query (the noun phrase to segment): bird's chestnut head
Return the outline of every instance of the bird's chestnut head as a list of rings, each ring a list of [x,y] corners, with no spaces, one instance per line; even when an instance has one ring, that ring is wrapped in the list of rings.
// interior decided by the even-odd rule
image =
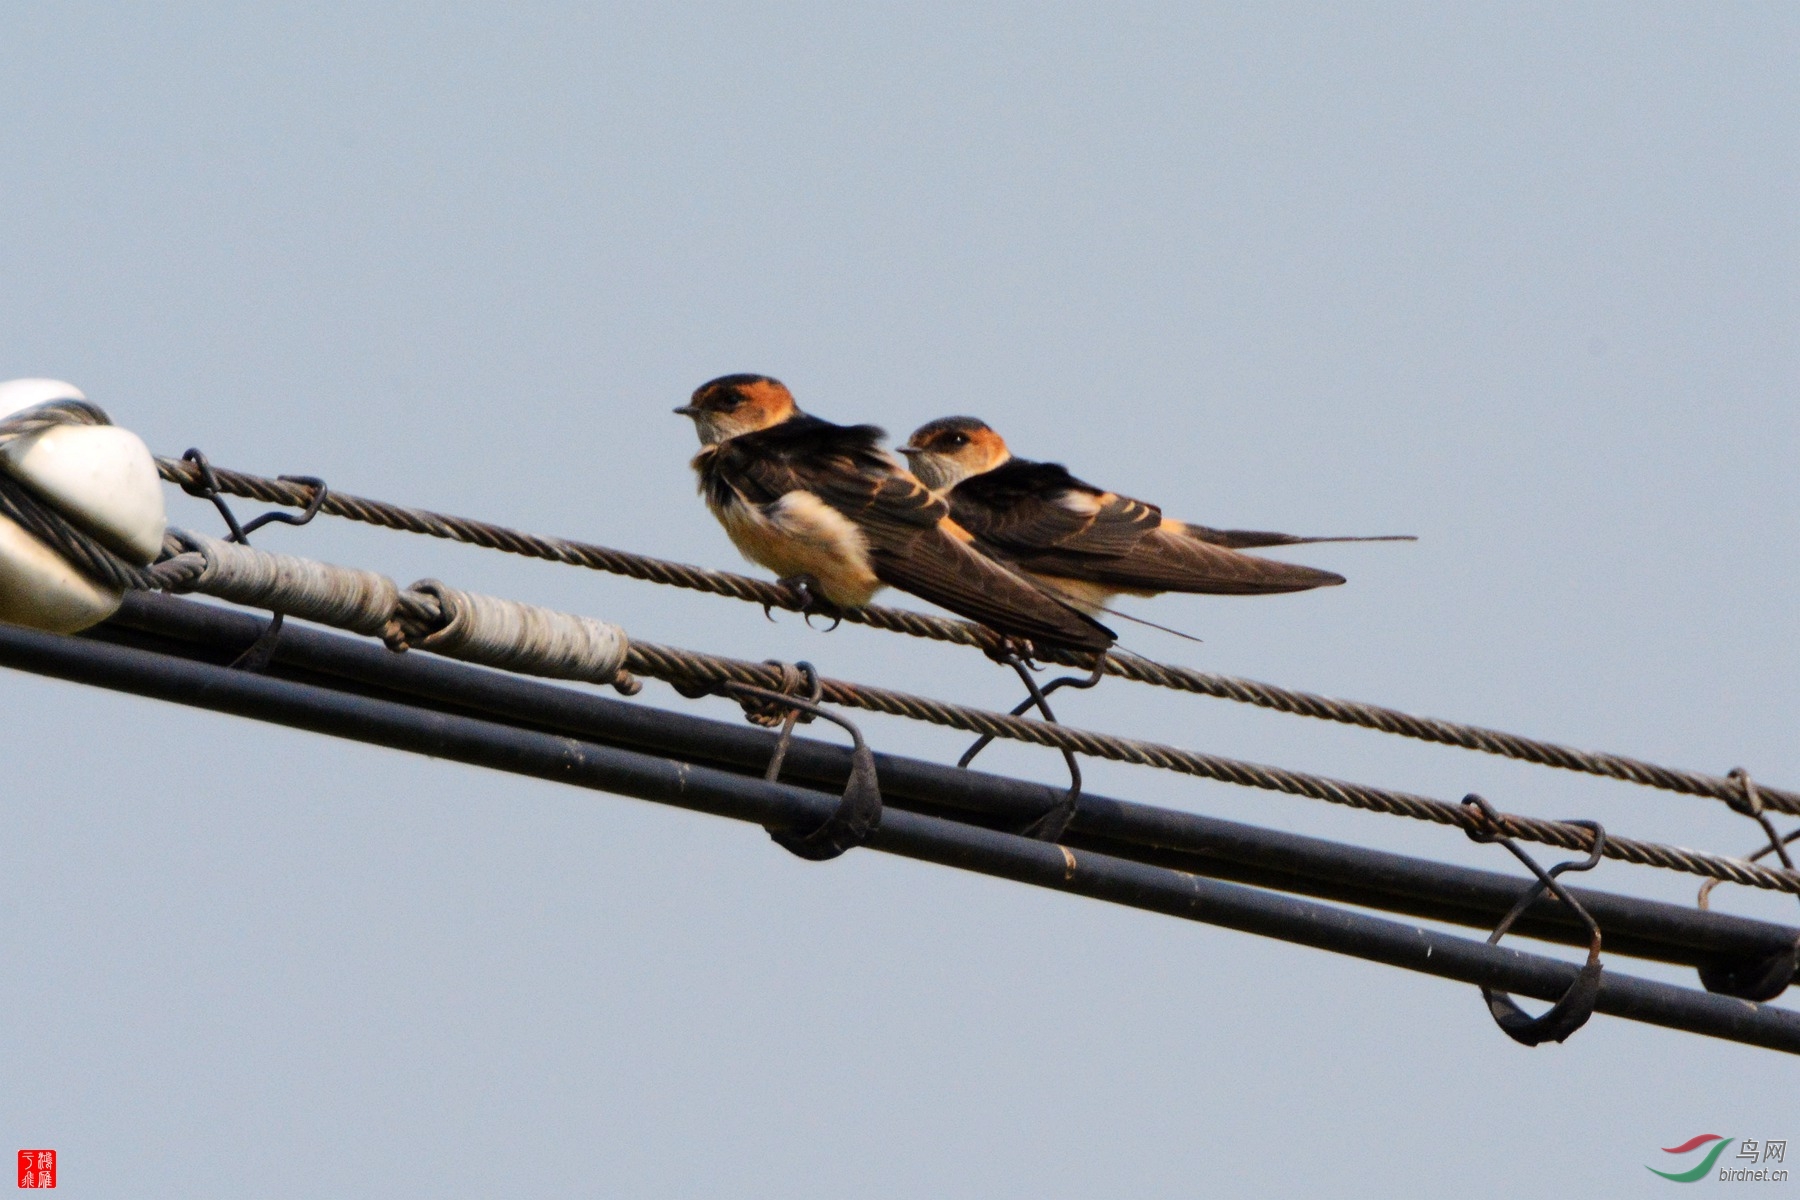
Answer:
[[[716,445],[735,437],[765,429],[788,420],[798,411],[791,393],[779,380],[756,374],[731,374],[710,381],[697,388],[688,405],[674,409],[674,413],[692,417],[702,445]]]
[[[907,457],[912,473],[934,493],[945,492],[966,478],[993,470],[1012,457],[1002,437],[983,422],[973,417],[949,417],[930,422],[914,431],[901,451]]]

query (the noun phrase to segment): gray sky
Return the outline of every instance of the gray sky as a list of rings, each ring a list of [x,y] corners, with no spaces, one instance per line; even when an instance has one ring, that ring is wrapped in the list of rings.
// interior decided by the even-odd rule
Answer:
[[[1301,6],[471,6],[18,6],[0,17],[0,375],[67,376],[164,454],[202,445],[217,462],[737,570],[742,564],[691,492],[692,429],[667,411],[702,380],[735,369],[778,374],[819,415],[906,430],[954,411],[988,418],[1019,448],[1198,521],[1319,533],[1418,533],[1418,545],[1317,547],[1291,557],[1348,574],[1348,587],[1272,599],[1166,598],[1138,610],[1206,638],[1202,646],[1130,629],[1128,644],[1159,657],[1684,765],[1799,784],[1797,201],[1800,11],[1789,5]],[[748,827],[6,673],[7,870],[0,874],[0,1149],[58,1148],[67,1195],[1099,1196],[1655,1194],[1657,1149],[1700,1133],[1799,1140],[1791,1058],[1598,1017],[1566,1046],[1523,1050],[1493,1028],[1473,988],[867,853],[805,865]],[[262,544],[602,615],[645,637],[1002,706],[1017,686],[977,657],[848,627],[827,636],[726,601],[324,521]],[[1547,816],[1596,816],[1620,832],[1739,852],[1754,829],[1719,806],[1116,683],[1062,703],[1070,722]],[[1449,831],[1135,769],[1094,765],[1097,791],[1506,870],[1506,855]],[[1593,885],[1691,902],[1692,881],[1607,862]],[[954,759],[959,737],[870,719],[879,748]],[[1054,755],[999,746],[985,765],[1054,780]],[[1736,890],[1719,906],[1792,921],[1793,902]],[[206,509],[172,491],[172,520],[212,530]],[[652,684],[642,702],[731,715]]]

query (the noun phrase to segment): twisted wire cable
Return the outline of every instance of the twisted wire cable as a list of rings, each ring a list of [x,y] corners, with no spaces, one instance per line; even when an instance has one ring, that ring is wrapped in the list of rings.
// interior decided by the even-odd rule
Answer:
[[[1483,727],[1417,715],[1364,702],[1340,700],[1252,680],[1155,662],[1121,650],[1108,654],[1107,672],[1162,687],[1235,701],[1282,712],[1353,725],[1385,733],[1502,756],[1540,765],[1612,778],[1662,790],[1716,799],[1733,806],[1743,802],[1743,786],[1731,778],[1664,766],[1617,754],[1587,751]],[[1767,806],[1789,814],[1800,814],[1800,793],[1758,785]]]
[[[1102,664],[1109,676],[1372,730],[1735,804],[1741,803],[1742,787],[1726,777],[1667,767],[1616,754],[1586,751],[1488,728],[1411,714],[1378,705],[1330,698],[1262,682],[1171,665],[1115,649]],[[771,582],[565,539],[542,537],[490,523],[334,492],[327,495],[321,511],[361,522],[728,597],[791,611],[803,611],[804,598],[792,589]],[[868,606],[842,614],[847,621],[893,632],[998,652],[1001,640],[992,631],[972,623],[885,606]],[[313,498],[313,489],[305,484],[214,468],[222,491],[268,503],[304,508]],[[200,484],[200,470],[190,461],[158,458],[163,478],[190,491]],[[1800,816],[1800,792],[1764,786],[1760,790],[1768,808]],[[1091,667],[1091,655],[1046,649],[1038,657],[1061,665]]]
[[[688,697],[729,692],[737,685],[777,692],[792,685],[788,668],[634,641],[614,626],[496,598],[476,596],[427,580],[403,589],[379,574],[261,551],[172,530],[168,545],[188,552],[168,561],[170,569],[198,557],[205,568],[185,585],[236,602],[277,608],[343,628],[382,635],[394,649],[416,646],[510,670],[636,686],[631,672],[663,680]],[[819,696],[826,702],[1116,761],[1162,769],[1485,833],[1493,829],[1463,806],[1424,797],[961,705],[887,689],[819,677]],[[1800,895],[1800,874],[1722,856],[1615,836],[1603,848],[1610,858]],[[1571,850],[1590,851],[1594,834],[1581,824],[1507,815],[1499,832]],[[448,635],[465,625],[467,646]]]
[[[173,540],[204,549],[208,569],[188,585],[237,602],[280,607],[339,627],[366,632],[381,630],[391,647],[415,646],[508,669],[569,678],[613,681],[617,668],[669,682],[688,697],[728,691],[734,684],[778,692],[792,683],[782,663],[756,663],[632,640],[610,626],[599,655],[605,663],[568,670],[578,655],[565,645],[525,645],[527,632],[553,633],[558,623],[600,624],[514,602],[466,594],[429,580],[400,589],[385,577],[176,533]],[[820,697],[827,702],[1105,759],[1156,768],[1483,832],[1490,829],[1461,805],[1145,741],[1072,728],[877,687],[819,677]],[[1609,838],[1603,852],[1620,860],[1800,895],[1800,875],[1718,855],[1616,836]],[[1500,832],[1568,850],[1591,851],[1593,833],[1581,824],[1506,815]],[[491,608],[483,650],[475,655],[442,642],[459,609],[466,615]]]
[[[56,553],[99,586],[115,591],[172,589],[193,580],[203,568],[201,560],[165,543],[165,557],[150,566],[141,566],[123,557],[4,471],[0,469],[0,516],[10,520]]]
[[[824,678],[819,681],[826,702],[1074,752],[1108,760],[1153,767],[1239,785],[1307,797],[1354,808],[1454,826],[1468,832],[1491,832],[1489,825],[1459,804],[1160,744],[1037,721],[886,689]],[[626,656],[627,670],[694,690],[736,683],[767,689],[780,688],[782,677],[779,667],[632,640]],[[1608,835],[1603,851],[1606,857],[1800,895],[1800,874],[1758,866],[1743,860],[1663,844]],[[1501,834],[1578,852],[1591,852],[1595,836],[1590,829],[1567,822],[1506,814],[1499,820]]]
[[[601,623],[490,597],[472,596],[428,580],[402,590],[380,575],[265,552],[171,530],[162,561],[147,569],[128,564],[0,472],[0,509],[47,535],[87,571],[111,570],[119,589],[205,590],[237,602],[272,607],[364,633],[381,632],[395,648],[441,641],[462,614],[486,613],[466,645],[436,647],[442,652],[509,669],[636,686],[618,667],[669,682],[689,696],[724,690],[733,683],[778,692],[787,682],[781,667],[632,641],[612,627],[605,627],[602,668],[581,660],[597,657],[589,643]],[[833,703],[1101,758],[1146,766],[1482,832],[1462,805],[1114,735],[1108,735],[844,681],[820,679],[822,698]],[[1603,847],[1607,857],[1800,895],[1800,874],[1678,847],[1614,837]],[[1591,851],[1594,833],[1574,823],[1508,815],[1501,819],[1503,834],[1572,850]],[[571,642],[569,624],[583,627]],[[765,590],[771,585],[738,577]]]

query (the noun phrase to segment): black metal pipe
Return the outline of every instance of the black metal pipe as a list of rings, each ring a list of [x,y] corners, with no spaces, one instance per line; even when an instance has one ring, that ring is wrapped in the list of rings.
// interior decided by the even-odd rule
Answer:
[[[787,830],[811,829],[835,809],[835,796],[627,750],[251,673],[120,645],[0,626],[0,665],[216,711],[745,820]],[[1464,982],[1550,1000],[1561,994],[1576,977],[1575,965],[1261,890],[898,809],[888,812],[868,843],[869,848],[1279,939]],[[1606,972],[1596,1009],[1610,1015],[1800,1054],[1800,1013]]]
[[[1063,841],[1073,846],[1194,873],[1480,928],[1493,928],[1528,882],[1515,876],[1447,864],[1085,793]],[[347,679],[373,694],[504,721],[519,727],[566,733],[604,744],[650,750],[760,776],[773,746],[774,736],[760,729],[667,711],[419,654],[397,655],[369,642],[289,624],[278,645],[271,670],[286,677],[338,687]],[[1782,925],[1589,889],[1571,889],[1598,921],[1611,953],[1749,975],[1748,964],[1792,956],[1800,931]],[[1062,789],[893,755],[876,756],[883,790],[890,804],[1003,829],[1019,829],[1062,799]],[[132,594],[114,622],[90,635],[228,662],[266,628],[266,621],[248,613],[154,594]],[[849,774],[848,748],[797,737],[784,765],[783,778],[839,790]],[[1558,903],[1546,897],[1514,927],[1517,933],[1581,947],[1588,932]]]

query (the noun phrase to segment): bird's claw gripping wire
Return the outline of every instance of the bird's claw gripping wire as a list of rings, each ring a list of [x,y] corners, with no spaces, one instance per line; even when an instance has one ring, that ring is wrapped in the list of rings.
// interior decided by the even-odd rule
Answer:
[[[815,668],[809,663],[789,664],[770,662],[782,670],[784,687],[779,691],[733,682],[724,683],[720,690],[743,705],[750,721],[767,726],[780,725],[780,733],[763,779],[776,783],[790,745],[795,724],[822,718],[843,728],[852,738],[851,770],[837,809],[823,824],[805,835],[769,829],[771,839],[795,855],[811,861],[826,861],[862,844],[881,822],[882,804],[873,755],[856,724],[821,707],[822,683]],[[805,695],[794,694],[804,687]]]
[[[1787,950],[1758,959],[1720,959],[1698,967],[1697,972],[1704,987],[1711,992],[1759,1002],[1771,1000],[1784,992],[1800,970],[1800,942]],[[1741,796],[1725,801],[1733,810],[1757,821],[1767,838],[1766,844],[1746,857],[1752,863],[1774,853],[1786,870],[1796,869],[1786,846],[1800,839],[1800,827],[1782,836],[1767,813],[1760,790],[1745,768],[1737,767],[1726,774],[1741,786]],[[1697,897],[1697,908],[1709,910],[1710,895],[1721,880],[1711,878],[1700,887]]]
[[[248,535],[269,524],[277,522],[294,526],[304,526],[313,520],[321,510],[330,492],[324,479],[314,476],[283,475],[278,477],[281,481],[302,484],[312,488],[312,494],[304,510],[298,515],[277,511],[263,513],[246,523],[241,523],[224,497],[217,477],[206,455],[200,449],[191,447],[181,456],[195,465],[199,481],[180,484],[188,494],[211,501],[230,530],[226,541],[248,546]],[[277,611],[272,613],[269,625],[257,639],[229,665],[233,668],[258,674],[266,669],[273,658],[286,615]]]
[[[1030,639],[1008,634],[991,634],[991,640],[981,646],[982,653],[993,662],[1010,667],[1015,661],[1022,662],[1034,670],[1038,668],[1036,647]]]
[[[1017,639],[1004,640],[1000,651],[989,656],[1014,669],[1028,690],[1028,696],[1011,710],[1009,715],[1018,716],[1035,706],[1047,722],[1058,723],[1047,702],[1047,696],[1065,686],[1085,690],[1098,684],[1104,675],[1104,659],[1099,659],[1089,676],[1064,676],[1040,687],[1031,674],[1029,659],[1017,651]],[[1061,752],[1072,781],[1066,796],[1019,831],[1024,836],[1054,842],[1062,836],[1076,812],[1084,783],[1077,758],[1071,750],[1062,747]],[[958,768],[966,768],[994,739],[995,735],[987,734],[977,739],[957,761]],[[1023,644],[1028,652],[1030,643]]]
[[[822,631],[833,632],[843,623],[845,614],[844,610],[823,596],[815,579],[802,575],[778,580],[779,585],[788,590],[792,599],[792,609],[801,613],[808,628],[813,628],[811,621],[814,616],[829,618],[833,622]],[[772,610],[774,601],[764,600],[759,602],[766,619],[773,622]]]
[[[1532,1018],[1507,994],[1483,986],[1480,990],[1497,1025],[1512,1039],[1529,1047],[1548,1041],[1563,1042],[1589,1020],[1597,1002],[1603,968],[1600,959],[1602,933],[1592,916],[1556,879],[1566,871],[1589,871],[1602,859],[1607,837],[1600,823],[1589,821],[1568,821],[1593,832],[1593,845],[1586,858],[1562,862],[1545,871],[1504,832],[1500,817],[1486,799],[1471,793],[1462,802],[1475,821],[1465,831],[1476,843],[1500,843],[1537,877],[1519,898],[1486,941],[1488,945],[1495,945],[1514,923],[1547,890],[1575,914],[1589,932],[1588,958],[1567,990],[1545,1013]]]

